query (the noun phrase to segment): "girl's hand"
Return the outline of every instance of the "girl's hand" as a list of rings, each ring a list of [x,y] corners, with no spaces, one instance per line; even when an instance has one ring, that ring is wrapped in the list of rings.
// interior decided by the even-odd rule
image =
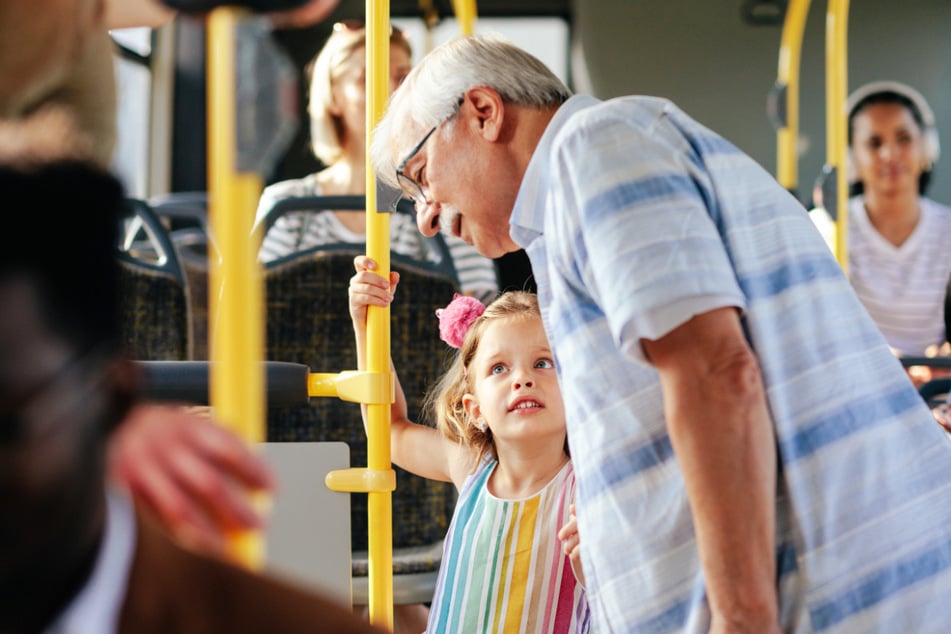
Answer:
[[[574,504],[569,506],[570,512],[570,516],[569,520],[559,531],[557,536],[563,543],[564,552],[569,558],[574,573],[576,578],[581,585],[585,587],[585,580],[583,572],[580,551],[580,541]]]
[[[354,257],[354,266],[357,272],[350,280],[349,291],[349,310],[355,327],[362,328],[366,325],[367,306],[387,307],[393,300],[395,290],[399,280],[399,273],[391,270],[389,282],[375,272],[376,264],[373,260],[364,255]]]

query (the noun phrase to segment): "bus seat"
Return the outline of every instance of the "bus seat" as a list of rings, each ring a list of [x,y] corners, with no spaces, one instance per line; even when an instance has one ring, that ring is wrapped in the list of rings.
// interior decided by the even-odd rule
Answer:
[[[364,210],[366,206],[365,197],[361,195],[338,195],[330,196],[288,197],[279,200],[255,220],[255,229],[260,231],[263,238],[281,215],[293,212],[331,210]],[[438,233],[433,237],[424,237],[434,258],[434,262],[425,264],[427,268],[432,268],[455,281],[458,286],[458,277],[448,245],[442,233]],[[395,212],[415,216],[414,203],[407,199],[401,199],[396,204]],[[362,244],[357,246],[364,248]]]
[[[313,372],[335,372],[356,367],[356,351],[348,307],[348,284],[353,272],[353,258],[362,251],[350,245],[304,251],[267,264],[265,271],[267,317],[266,334],[266,359],[306,364]],[[391,354],[408,402],[410,419],[420,421],[422,397],[445,369],[448,350],[438,338],[434,310],[448,303],[459,285],[439,273],[394,256],[390,266],[402,275],[397,298],[391,308]],[[430,601],[441,556],[441,545],[455,506],[456,493],[452,484],[427,480],[396,468],[397,486],[393,496],[394,593],[398,603],[417,603]],[[314,398],[309,407],[268,409],[267,441],[344,441],[351,448],[351,465],[366,466],[367,444],[359,405],[330,398]],[[353,555],[354,603],[366,605],[367,494],[352,494],[351,525]]]
[[[951,391],[951,377],[942,377],[933,379],[924,383],[918,387],[918,391],[929,407],[934,407],[942,403],[947,402]]]
[[[177,192],[151,198],[149,204],[157,215],[170,230],[171,239],[180,259],[189,296],[191,339],[189,359],[206,361],[209,357],[208,326],[208,253],[212,238],[209,231],[208,218],[208,194],[203,191]]]
[[[120,283],[121,338],[125,353],[135,360],[183,360],[188,358],[190,341],[189,308],[185,281],[181,265],[166,229],[145,201],[129,199],[127,203],[128,216],[125,224],[126,230],[117,249]]]

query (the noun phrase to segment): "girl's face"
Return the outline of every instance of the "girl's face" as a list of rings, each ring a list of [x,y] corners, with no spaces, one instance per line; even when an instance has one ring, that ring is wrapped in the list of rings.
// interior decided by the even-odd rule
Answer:
[[[463,401],[473,420],[486,423],[497,443],[526,441],[554,435],[563,438],[566,432],[565,413],[551,350],[540,318],[533,316],[517,316],[496,320],[487,326],[469,367],[473,394],[467,394]]]
[[[332,83],[333,99],[332,114],[342,117],[347,134],[360,139],[365,138],[366,78],[366,49],[362,46],[353,50],[349,57],[337,67]],[[390,44],[390,92],[394,91],[410,72],[411,66],[409,55],[405,48],[397,44]]]
[[[868,193],[884,195],[910,191],[917,192],[919,179],[925,162],[922,132],[909,109],[898,103],[880,103],[867,106],[852,118],[852,156],[859,179]]]

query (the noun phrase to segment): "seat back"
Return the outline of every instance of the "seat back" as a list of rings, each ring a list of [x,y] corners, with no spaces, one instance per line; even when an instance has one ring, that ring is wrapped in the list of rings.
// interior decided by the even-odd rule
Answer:
[[[188,358],[190,335],[187,293],[182,268],[167,231],[148,205],[142,201],[130,199],[127,204],[126,232],[117,250],[120,290],[120,334],[125,353],[135,360],[183,360]]]
[[[356,349],[349,315],[347,290],[353,271],[353,257],[362,251],[350,247],[327,250],[323,248],[307,251],[269,264],[265,270],[267,316],[266,353],[269,360],[303,363],[316,372],[335,372],[356,368]],[[445,276],[394,257],[391,267],[402,275],[397,297],[391,308],[391,329],[392,357],[406,395],[411,419],[419,421],[422,398],[444,370],[448,350],[438,339],[434,310],[448,302],[459,287]],[[367,443],[359,405],[330,398],[317,398],[307,407],[269,409],[267,432],[268,441],[344,441],[350,446],[352,466],[367,465]],[[397,468],[397,486],[393,496],[393,547],[423,546],[444,538],[455,503],[454,486],[421,478]],[[351,503],[352,549],[367,549],[367,494],[354,494]]]
[[[191,332],[189,358],[196,360],[209,359],[208,266],[208,254],[214,244],[208,221],[208,192],[195,191],[190,192],[177,192],[151,198],[148,202],[156,214],[170,230],[170,237],[181,262],[188,292]]]
[[[256,221],[256,229],[260,229],[262,236],[266,235],[278,218],[287,213],[306,211],[316,212],[323,210],[365,210],[367,201],[363,195],[337,195],[328,196],[289,197],[279,200]],[[440,232],[434,236],[425,238],[435,258],[435,262],[427,266],[458,282],[458,275],[447,243]],[[397,202],[394,212],[413,216],[415,212],[413,201],[401,199]]]
[[[943,377],[930,380],[924,383],[918,387],[919,393],[929,407],[934,407],[948,401],[951,390],[951,377]]]

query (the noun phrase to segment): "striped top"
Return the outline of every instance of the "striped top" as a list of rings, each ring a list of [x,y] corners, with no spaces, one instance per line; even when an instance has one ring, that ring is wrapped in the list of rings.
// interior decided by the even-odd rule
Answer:
[[[556,532],[569,520],[569,505],[574,501],[575,477],[569,461],[538,494],[522,500],[505,500],[497,498],[488,491],[487,482],[497,462],[485,459],[463,485],[445,542],[443,557],[429,618],[428,633],[475,634],[490,633],[581,633],[589,631],[589,615],[584,589],[577,583],[568,558],[564,553]]]
[[[922,355],[927,347],[945,342],[944,301],[951,270],[951,209],[926,198],[919,199],[921,212],[919,223],[907,240],[897,248],[880,235],[870,222],[862,197],[854,197],[849,204],[849,278],[857,294],[891,347],[906,355]]]
[[[288,212],[277,219],[265,236],[258,257],[263,262],[271,261],[298,251],[322,245],[341,242],[346,243],[365,244],[366,233],[356,233],[346,228],[331,210]],[[485,302],[493,300],[499,290],[493,261],[480,254],[470,245],[455,236],[444,234],[459,280],[461,290]],[[422,261],[436,262],[438,258],[417,228],[414,217],[400,213],[393,213],[390,221],[391,251]],[[259,221],[280,199],[321,195],[315,173],[302,178],[282,181],[264,188],[256,214]]]
[[[889,349],[800,204],[754,161],[663,99],[631,97],[605,101],[577,95],[560,107],[538,145],[524,177],[511,219],[513,238],[528,251],[538,285],[543,318],[556,358],[577,485],[577,510],[588,596],[597,632],[707,632],[710,624],[705,584],[683,479],[665,423],[663,396],[657,372],[644,361],[639,339],[660,337],[698,313],[729,305],[741,308],[746,335],[759,360],[777,440],[776,557],[781,624],[785,632],[946,632],[951,614],[951,446]],[[702,421],[715,434],[718,420]]]

